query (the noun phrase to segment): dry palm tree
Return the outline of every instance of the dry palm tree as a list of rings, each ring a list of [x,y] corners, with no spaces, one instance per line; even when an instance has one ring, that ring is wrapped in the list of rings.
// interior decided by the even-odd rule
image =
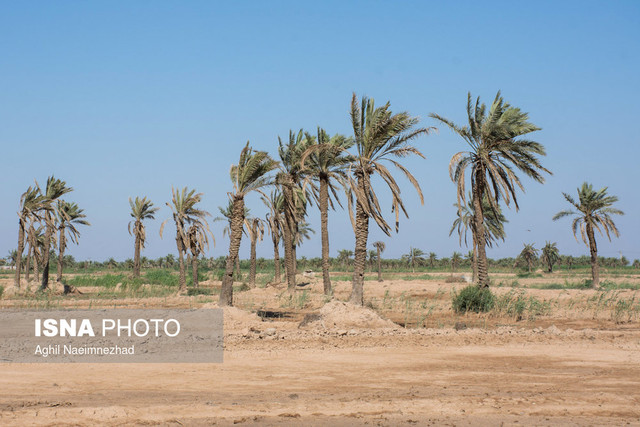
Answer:
[[[541,260],[547,265],[549,274],[553,272],[553,265],[557,262],[560,257],[556,242],[552,243],[547,241],[545,245],[542,249]]]
[[[250,265],[249,286],[253,288],[256,282],[256,251],[257,243],[263,239],[264,235],[264,221],[257,217],[255,218],[246,218],[246,224],[251,244],[250,257]]]
[[[318,127],[316,139],[307,133],[306,139],[313,142],[303,155],[301,161],[302,167],[306,172],[308,177],[318,183],[318,191],[313,192],[314,196],[318,203],[321,219],[322,259],[323,285],[325,295],[332,295],[329,271],[329,246],[328,223],[328,211],[330,206],[334,210],[333,198],[339,204],[335,182],[343,186],[347,178],[347,170],[355,158],[346,152],[354,143],[352,139],[339,134],[330,137],[322,128]]]
[[[572,225],[572,231],[577,241],[577,232],[579,227],[583,242],[589,247],[591,258],[592,280],[592,287],[599,287],[599,271],[597,251],[597,246],[594,230],[598,230],[603,235],[603,230],[610,241],[612,232],[618,238],[619,232],[615,224],[611,218],[611,215],[624,215],[623,211],[610,207],[619,199],[615,196],[611,196],[607,195],[607,186],[595,192],[592,185],[585,182],[578,190],[578,201],[574,200],[570,195],[563,193],[564,198],[577,209],[577,211],[569,210],[562,211],[556,214],[553,218],[554,221],[567,216],[575,216]]]
[[[498,203],[502,198],[508,207],[512,198],[517,211],[519,208],[516,195],[516,188],[525,189],[514,170],[518,169],[538,182],[545,182],[541,172],[552,173],[541,165],[538,156],[545,155],[544,146],[534,141],[518,138],[541,129],[528,121],[528,114],[504,102],[499,91],[489,109],[477,99],[474,108],[470,92],[467,104],[468,126],[459,126],[447,119],[436,114],[429,115],[445,124],[466,141],[472,150],[457,153],[452,157],[449,168],[451,178],[457,185],[458,207],[466,205],[465,194],[466,169],[470,169],[477,251],[478,284],[482,287],[489,287],[489,282],[486,252],[486,234],[484,228],[484,219],[485,211],[481,203],[486,197],[493,209],[497,209]]]
[[[531,273],[533,264],[537,259],[538,255],[538,249],[534,248],[534,244],[524,244],[524,248],[519,255],[519,258],[523,259],[526,261],[528,268],[528,272]]]
[[[30,225],[28,234],[27,238],[29,242],[29,246],[32,247],[34,280],[36,283],[39,279],[39,267],[43,260],[44,237],[45,233],[45,227],[41,225],[35,226],[33,220]]]
[[[474,204],[470,195],[468,203],[462,206],[454,204],[457,209],[457,217],[454,221],[450,230],[450,237],[456,229],[459,235],[459,244],[462,245],[463,237],[465,245],[467,245],[467,234],[468,230],[472,231],[473,254],[471,259],[472,265],[473,283],[477,281],[478,274],[477,261],[477,245],[475,229],[474,208]],[[487,246],[492,247],[495,242],[499,239],[504,240],[506,235],[504,228],[504,224],[508,222],[503,214],[499,204],[497,204],[495,210],[490,204],[486,196],[483,200],[485,241]]]
[[[238,164],[231,167],[230,174],[234,189],[229,195],[233,203],[230,231],[230,237],[229,256],[227,257],[219,302],[220,306],[233,306],[233,269],[240,247],[245,219],[245,210],[244,199],[246,195],[253,191],[257,191],[263,196],[261,189],[273,183],[268,174],[279,166],[265,151],[253,151],[248,142],[241,152]]]
[[[197,288],[199,286],[198,273],[199,257],[205,250],[209,248],[209,235],[211,237],[215,246],[215,239],[206,220],[202,219],[201,220],[192,222],[187,230],[188,240],[188,247],[191,252],[192,276],[193,286]],[[205,215],[210,216],[210,215],[207,211]]]
[[[14,281],[14,286],[19,289],[20,287],[20,282],[22,254],[24,250],[25,241],[28,224],[33,223],[34,220],[39,220],[42,209],[50,209],[50,206],[47,202],[46,198],[42,193],[36,181],[34,188],[30,186],[22,195],[20,201],[20,211],[18,212],[19,222],[18,244],[16,261],[16,265]]]
[[[294,292],[296,284],[296,245],[294,241],[298,225],[306,213],[307,193],[303,185],[306,175],[301,163],[302,156],[314,141],[305,136],[304,132],[301,128],[297,134],[290,130],[287,144],[278,137],[279,144],[278,153],[281,160],[280,171],[276,177],[276,183],[280,186],[284,201],[283,209],[284,215],[283,240],[285,256],[285,266],[288,291]]]
[[[283,198],[281,194],[278,190],[275,190],[270,193],[269,197],[262,197],[262,201],[270,211],[266,214],[266,222],[270,234],[271,234],[274,251],[274,283],[281,283],[279,245],[282,235],[282,231],[284,226],[283,209]]]
[[[392,210],[396,216],[395,227],[398,231],[400,210],[408,217],[400,195],[400,188],[386,165],[385,161],[399,169],[416,189],[422,204],[424,204],[423,194],[417,181],[409,171],[395,159],[415,155],[424,158],[423,154],[409,142],[415,138],[430,131],[426,128],[416,128],[419,120],[405,112],[392,114],[389,103],[375,109],[374,100],[363,96],[360,105],[355,92],[352,98],[350,115],[354,132],[357,155],[351,170],[354,176],[348,176],[349,192],[348,199],[350,217],[355,234],[355,251],[354,272],[350,302],[362,306],[364,302],[363,289],[369,227],[369,219],[372,217],[385,234],[390,235],[391,228],[383,217],[377,195],[371,181],[373,175],[378,175],[390,189],[392,197]],[[353,210],[353,198],[355,194],[355,216]]]
[[[43,253],[43,270],[41,286],[41,290],[44,290],[48,288],[49,278],[49,270],[50,258],[49,253],[56,228],[55,219],[53,213],[53,203],[66,193],[73,191],[73,188],[66,186],[66,182],[55,178],[54,175],[48,178],[45,192],[46,204],[49,208],[44,208],[45,235]]]
[[[377,261],[378,277],[378,281],[381,282],[383,281],[381,273],[381,255],[384,251],[386,248],[385,243],[381,241],[377,241],[373,243],[373,245],[377,251]]]
[[[57,225],[59,236],[58,241],[59,247],[57,269],[57,276],[56,281],[61,284],[62,278],[64,254],[67,244],[67,233],[69,238],[73,243],[77,244],[80,233],[76,226],[81,225],[90,226],[89,222],[85,220],[86,216],[83,210],[79,208],[77,204],[64,201],[65,200],[58,200],[56,205]],[[64,287],[64,294],[70,293],[71,288],[65,284]]]
[[[182,293],[186,292],[186,270],[184,257],[187,251],[190,247],[189,232],[189,226],[197,225],[195,226],[202,229],[206,232],[210,233],[206,217],[211,215],[207,212],[194,206],[201,201],[203,193],[197,193],[193,190],[189,191],[187,187],[180,190],[172,188],[172,199],[171,203],[165,203],[172,209],[172,216],[176,226],[176,242],[179,255],[179,292]],[[162,238],[164,227],[168,220],[167,218],[162,224],[160,228],[160,235]]]
[[[143,221],[147,219],[155,219],[155,213],[160,209],[157,207],[153,207],[153,203],[145,197],[142,198],[136,197],[134,201],[129,197],[129,202],[131,209],[130,216],[134,219],[128,223],[129,234],[135,236],[134,251],[134,258],[133,263],[134,277],[140,277],[140,254],[142,248],[144,250],[146,238],[146,229]]]

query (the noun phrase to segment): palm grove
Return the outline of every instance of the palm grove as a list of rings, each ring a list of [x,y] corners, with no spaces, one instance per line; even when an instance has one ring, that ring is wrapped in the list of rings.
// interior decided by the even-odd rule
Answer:
[[[251,239],[251,263],[250,284],[255,285],[256,243],[269,233],[274,248],[275,282],[281,281],[279,245],[284,249],[284,276],[289,292],[296,290],[297,257],[296,249],[312,230],[304,219],[315,204],[320,212],[323,290],[328,297],[332,295],[329,258],[328,209],[346,208],[355,234],[355,251],[340,251],[343,262],[353,254],[353,272],[350,302],[360,305],[364,303],[363,283],[368,253],[378,261],[378,279],[382,281],[379,259],[386,246],[383,241],[373,243],[374,251],[367,251],[370,226],[374,224],[388,236],[398,229],[401,215],[408,218],[397,176],[407,179],[415,189],[422,205],[424,200],[420,183],[401,161],[410,156],[424,158],[423,153],[413,144],[418,137],[429,134],[434,128],[420,126],[419,119],[406,112],[393,113],[389,102],[377,107],[373,99],[353,95],[349,115],[353,130],[353,136],[331,135],[320,127],[315,132],[291,131],[284,141],[279,138],[276,159],[266,152],[254,150],[248,141],[241,151],[237,162],[230,167],[231,188],[228,194],[228,205],[219,209],[223,216],[215,219],[226,222],[225,232],[229,237],[229,248],[225,263],[219,302],[220,306],[233,305],[233,285],[239,263],[238,255],[243,235]],[[436,113],[429,115],[463,139],[469,149],[454,154],[449,165],[450,178],[456,185],[456,218],[450,232],[458,231],[461,246],[471,233],[472,250],[468,256],[473,269],[473,281],[483,288],[490,285],[486,249],[505,237],[502,204],[518,208],[517,192],[524,189],[519,173],[543,184],[545,174],[552,174],[540,163],[545,151],[543,145],[527,137],[540,128],[529,121],[528,114],[506,102],[499,92],[489,107],[468,95],[466,110],[468,123],[462,126]],[[26,272],[28,282],[31,268],[37,280],[42,266],[41,290],[48,288],[50,251],[55,247],[58,252],[57,283],[61,283],[67,239],[76,244],[80,234],[77,225],[89,225],[81,208],[62,198],[73,190],[63,181],[51,176],[42,190],[37,183],[27,189],[20,200],[15,286],[20,287],[22,270]],[[211,214],[198,207],[203,195],[187,188],[172,190],[171,217],[163,222],[160,231],[162,237],[165,224],[171,219],[176,228],[175,238],[178,254],[180,292],[186,291],[186,258],[191,260],[193,286],[198,286],[198,258],[214,240],[207,219]],[[553,220],[573,215],[572,231],[576,238],[578,230],[590,250],[594,288],[598,285],[599,275],[595,230],[607,235],[619,233],[610,215],[621,215],[622,211],[612,206],[618,198],[607,195],[607,188],[596,191],[586,182],[578,191],[578,201],[564,193],[565,198],[578,211],[561,211]],[[140,254],[146,242],[145,221],[154,220],[158,209],[147,197],[129,199],[131,210],[130,234],[134,237],[133,276],[140,276]],[[254,194],[261,199],[268,211],[264,218],[252,217],[246,199]],[[374,182],[382,184],[391,195],[392,226],[385,217],[378,195],[382,189]],[[541,257],[550,272],[559,256],[555,243],[547,242]],[[413,269],[416,261],[425,260],[423,251],[412,247],[406,260]],[[521,256],[531,266],[531,260],[537,257],[537,249],[526,243]],[[452,271],[460,264],[461,254],[453,253]],[[428,262],[433,266],[436,256],[431,252]],[[65,293],[72,291],[65,285]]]

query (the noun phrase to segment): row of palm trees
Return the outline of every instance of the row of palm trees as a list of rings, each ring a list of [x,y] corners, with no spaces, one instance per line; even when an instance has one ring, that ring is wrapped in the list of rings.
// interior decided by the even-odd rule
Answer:
[[[220,305],[232,305],[234,272],[243,233],[250,236],[254,255],[256,242],[264,236],[265,224],[272,237],[275,260],[279,260],[278,248],[281,239],[284,248],[285,274],[288,290],[294,292],[296,285],[296,250],[308,225],[304,220],[310,205],[317,204],[321,215],[322,261],[324,292],[330,296],[332,292],[329,269],[328,209],[341,204],[338,193],[344,190],[350,219],[355,233],[354,269],[350,302],[363,305],[363,287],[370,219],[387,235],[398,229],[400,213],[408,218],[397,181],[389,166],[400,172],[415,188],[422,204],[424,200],[419,183],[400,161],[409,156],[425,157],[412,143],[419,136],[428,134],[435,128],[419,127],[419,119],[406,112],[392,113],[389,103],[376,107],[373,99],[352,95],[350,113],[353,136],[331,135],[319,127],[315,136],[302,130],[289,132],[288,140],[278,139],[278,161],[264,151],[255,151],[248,142],[230,171],[232,185],[227,208],[221,208],[230,242],[220,296]],[[435,113],[429,116],[446,125],[465,140],[470,149],[454,154],[449,165],[450,176],[457,188],[457,217],[450,231],[458,230],[461,245],[469,230],[472,236],[474,281],[483,288],[489,285],[486,248],[505,238],[504,226],[505,220],[500,204],[513,204],[518,211],[517,189],[525,190],[516,172],[521,172],[538,182],[544,183],[544,174],[552,174],[539,163],[545,152],[543,145],[524,137],[540,128],[529,122],[528,114],[506,103],[499,91],[489,108],[477,98],[474,103],[470,93],[467,99],[468,124],[463,127]],[[206,218],[211,214],[196,207],[203,195],[185,188],[181,190],[172,189],[171,207],[176,228],[176,241],[179,257],[181,290],[186,290],[185,255],[190,251],[195,284],[197,284],[197,259],[213,238]],[[595,192],[586,182],[579,191],[579,201],[564,195],[579,211],[562,211],[553,220],[569,215],[578,215],[573,224],[574,236],[579,228],[583,239],[590,247],[595,287],[598,283],[597,254],[594,230],[619,235],[610,215],[623,213],[611,206],[618,198],[606,195],[606,188]],[[130,200],[133,219],[128,231],[135,236],[134,271],[139,276],[141,251],[145,240],[144,220],[153,218],[157,210],[148,199]],[[395,216],[395,227],[390,226],[384,216],[373,180],[377,176],[391,192],[391,209]],[[53,185],[49,195],[49,181],[47,191],[37,203],[46,207],[37,209],[45,225],[49,224],[52,210],[48,207],[66,191]],[[245,198],[253,192],[258,193],[269,211],[265,219],[249,218]],[[23,216],[33,215],[30,201],[23,199]],[[49,246],[53,226],[46,226],[45,247]],[[23,250],[23,224],[21,220],[18,252]],[[384,250],[384,243],[378,241],[373,245],[380,254]],[[467,174],[471,185],[470,192],[466,192]],[[255,268],[251,268],[251,280],[255,283]],[[278,261],[275,280],[280,278]]]

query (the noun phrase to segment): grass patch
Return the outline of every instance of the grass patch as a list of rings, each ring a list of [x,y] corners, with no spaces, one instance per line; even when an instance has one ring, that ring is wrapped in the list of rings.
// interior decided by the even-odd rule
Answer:
[[[433,278],[431,275],[427,274],[420,274],[422,275],[412,276],[410,275],[402,276],[398,279],[405,281],[420,280],[432,280]]]
[[[469,285],[461,290],[460,293],[454,291],[452,295],[452,308],[457,313],[465,313],[470,311],[478,313],[490,311],[494,307],[495,295],[487,288],[481,288],[475,285]]]
[[[519,278],[539,278],[543,277],[543,275],[539,273],[534,273],[524,272],[520,272],[522,273],[518,273],[515,275]]]
[[[529,320],[533,320],[536,316],[549,313],[551,309],[551,304],[546,301],[542,301],[532,296],[527,295],[523,289],[518,290],[512,290],[501,296],[496,297],[492,312],[498,315],[504,315],[515,318],[518,321],[523,319],[526,315]]]
[[[640,290],[640,284],[635,284],[627,282],[623,282],[617,283],[609,280],[605,280],[600,283],[600,289],[611,290],[627,289],[630,290]]]

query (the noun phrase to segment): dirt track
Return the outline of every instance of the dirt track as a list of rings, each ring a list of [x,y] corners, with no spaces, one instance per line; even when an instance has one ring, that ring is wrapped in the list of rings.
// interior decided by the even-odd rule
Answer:
[[[609,425],[640,424],[640,332],[637,322],[614,325],[610,322],[589,320],[584,328],[569,329],[552,316],[535,321],[455,331],[452,327],[411,329],[314,327],[299,330],[297,321],[262,322],[254,316],[234,310],[229,323],[225,316],[225,363],[216,365],[192,365],[134,364],[0,365],[0,425],[132,425],[211,425],[432,425],[498,425],[502,423],[524,425]],[[266,328],[276,328],[274,336],[261,334]],[[472,324],[472,316],[462,320]]]

